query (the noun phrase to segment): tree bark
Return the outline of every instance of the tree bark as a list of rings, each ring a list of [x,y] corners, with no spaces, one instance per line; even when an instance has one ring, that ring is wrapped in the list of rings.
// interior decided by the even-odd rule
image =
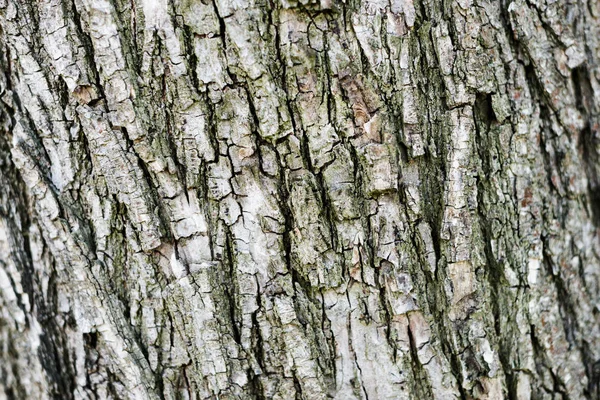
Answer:
[[[130,0],[0,0],[0,399],[322,399],[600,399],[600,3],[594,0]]]

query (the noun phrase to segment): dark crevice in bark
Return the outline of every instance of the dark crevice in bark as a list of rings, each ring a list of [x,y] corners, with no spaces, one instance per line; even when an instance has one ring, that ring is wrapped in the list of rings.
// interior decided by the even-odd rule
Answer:
[[[112,371],[110,369],[106,369],[107,382],[107,388],[111,398],[115,400],[119,400],[123,399],[119,394],[119,390],[116,385],[117,384],[122,387],[123,386],[119,379],[118,375],[117,375]]]
[[[270,61],[267,68],[272,77],[276,79],[281,79],[282,86],[280,87],[285,88],[285,72],[283,71],[286,63],[282,57],[281,50],[281,39],[279,29],[280,20],[279,19],[280,5],[279,1],[267,0],[264,17],[267,27],[272,28],[265,31],[266,36],[265,41],[270,46],[270,50],[269,54],[274,56],[274,59],[268,60]]]
[[[503,305],[511,300],[506,300],[504,292],[507,284],[502,263],[497,263],[492,247],[493,234],[492,221],[488,216],[489,210],[484,194],[493,194],[489,181],[493,172],[490,150],[495,148],[494,137],[495,131],[491,130],[492,125],[496,124],[497,120],[492,107],[492,99],[490,94],[478,93],[473,108],[476,136],[477,150],[481,164],[482,176],[477,176],[477,208],[484,249],[488,283],[491,289],[491,304],[495,331],[498,343],[500,361],[506,380],[508,399],[516,399],[517,382],[511,366],[510,357],[513,343],[510,343],[511,333],[507,328],[517,323],[508,315],[502,315],[505,311]],[[501,320],[507,318],[506,323]]]
[[[432,229],[432,241],[437,260],[441,260],[442,252],[442,241],[440,235],[442,225],[444,204],[443,203],[443,186],[447,177],[447,173],[445,164],[447,143],[445,138],[440,132],[436,132],[436,126],[432,124],[429,108],[421,118],[420,125],[424,126],[424,136],[427,132],[433,139],[440,154],[434,155],[429,147],[425,146],[425,153],[419,161],[419,170],[422,181],[423,195],[422,203],[429,205],[423,208],[425,219]],[[439,71],[431,70],[424,56],[419,56],[418,65],[422,75],[418,76],[417,85],[422,102],[427,102],[430,93],[442,93],[443,89],[435,87],[436,82],[440,80]],[[421,54],[422,50],[430,49],[432,45],[423,46],[420,32],[415,38],[415,42],[418,46],[411,47],[411,54]],[[436,271],[436,278],[439,279],[439,267]],[[436,104],[435,107],[442,108],[443,104]],[[429,35],[425,35],[427,40],[431,40]],[[426,28],[425,24],[422,28]]]
[[[33,267],[33,261],[29,233],[32,222],[28,212],[28,201],[25,186],[19,172],[10,158],[6,132],[0,132],[0,185],[4,190],[0,191],[0,222],[3,220],[12,253],[3,255],[7,259],[11,258],[20,274],[20,283],[24,293],[20,295],[12,276],[8,274],[8,279],[13,291],[17,294],[17,303],[26,317],[24,322],[28,328],[32,330],[32,321],[28,315],[32,315],[41,326],[40,345],[36,353],[46,374],[50,388],[49,396],[56,399],[61,398],[68,399],[72,398],[75,386],[75,375],[65,333],[58,321],[54,317],[58,302],[54,274],[48,276],[46,298],[44,298],[42,288]],[[1,105],[0,110],[0,121],[10,128],[12,119],[12,111]],[[23,296],[27,296],[29,307],[25,306]],[[0,255],[0,264],[4,264]],[[7,388],[6,382],[2,385]]]
[[[352,173],[354,185],[354,191],[355,198],[359,199],[359,204],[361,209],[368,209],[366,202],[364,191],[364,180],[360,161],[359,156],[357,149],[348,142],[344,142],[345,146],[349,153],[352,164],[353,169]],[[363,215],[362,218],[369,218],[369,216]]]
[[[163,366],[163,362],[162,351],[159,349],[157,352],[157,366],[154,372],[154,376],[155,390],[154,390],[158,395],[159,400],[166,400],[165,394],[165,390],[164,377],[163,373],[165,369]]]
[[[581,352],[582,358],[586,368],[586,376],[588,379],[588,384],[585,393],[586,398],[592,400],[600,400],[600,359],[594,359],[595,349],[592,348],[587,338],[582,338]]]
[[[385,286],[382,281],[380,273],[382,268],[381,263],[387,262],[382,259],[380,263],[376,268],[373,261],[371,266],[374,270],[374,279],[376,285],[381,285],[379,288],[379,298],[380,306],[383,311],[386,328],[385,332],[387,341],[390,347],[394,350],[393,354],[393,358],[394,362],[397,362],[397,352],[398,350],[395,341],[391,338],[392,330],[391,326],[393,315],[390,304],[387,297],[387,291]],[[371,258],[374,260],[374,257]]]
[[[118,201],[114,195],[112,204],[113,204],[115,215],[111,221],[112,232],[107,241],[116,249],[112,257],[103,252],[103,256],[109,260],[112,274],[109,280],[109,288],[121,305],[123,310],[123,315],[126,319],[138,337],[141,337],[140,328],[131,323],[133,317],[138,317],[131,315],[129,286],[127,278],[128,258],[127,256],[128,252],[123,250],[128,248],[127,239],[127,234],[125,225],[126,217],[126,206]]]
[[[261,376],[266,373],[267,362],[264,347],[264,343],[257,316],[258,310],[252,313],[252,326],[251,330],[253,349],[253,353],[257,363],[260,368],[259,374],[257,374],[251,366],[247,371],[251,387],[251,392],[255,395],[258,400],[265,400],[264,391],[265,389],[262,383]],[[259,302],[259,310],[261,309],[260,296],[258,296]]]
[[[436,278],[427,266],[429,264],[426,258],[426,250],[419,232],[418,225],[422,220],[419,220],[412,224],[409,230],[409,236],[417,257],[418,261],[415,265],[409,265],[409,271],[411,272],[411,276],[415,276],[415,281],[420,281],[424,284],[417,287],[418,294],[417,296],[418,302],[424,309],[428,310],[432,308],[431,304],[436,304],[439,298],[441,299]],[[403,199],[404,205],[407,202]]]
[[[167,143],[169,154],[175,164],[176,174],[179,180],[187,201],[190,202],[187,183],[187,166],[179,160],[177,148],[177,144],[174,139],[175,137],[174,118],[168,107],[164,107],[164,114],[165,128],[166,132],[158,135]],[[163,73],[161,81],[162,101],[167,102],[166,100],[167,93],[166,78]],[[168,226],[168,221],[166,221],[166,226]]]
[[[103,86],[101,85],[100,70],[96,64],[95,59],[95,52],[90,34],[83,28],[82,19],[74,1],[76,0],[72,0],[68,3],[64,2],[65,6],[69,5],[70,8],[66,14],[73,14],[72,20],[76,30],[75,34],[79,39],[84,49],[83,58],[86,62],[88,67],[88,71],[92,76],[89,78],[93,78],[95,82],[95,88],[98,92],[98,99],[93,99],[88,105],[93,108],[98,107],[104,109],[104,112],[108,112],[104,90]]]
[[[75,379],[75,372],[72,367],[72,361],[69,356],[66,344],[66,338],[61,328],[57,326],[52,320],[46,320],[43,326],[46,330],[44,334],[40,335],[40,346],[38,353],[42,366],[52,384],[51,396],[55,399],[74,399]]]
[[[213,7],[213,10],[217,18],[219,26],[219,37],[221,40],[223,52],[226,58],[228,49],[226,34],[226,25],[223,17],[220,13],[216,1],[212,0],[211,2]],[[236,81],[231,75],[228,65],[227,71],[234,83]]]
[[[126,62],[128,74],[135,79],[131,79],[131,84],[136,88],[138,87],[137,72],[141,70],[142,65],[140,57],[140,53],[137,48],[137,44],[136,40],[137,32],[132,35],[128,32],[132,29],[128,23],[123,19],[129,17],[130,21],[132,19],[131,15],[132,11],[141,12],[142,10],[138,8],[131,9],[129,0],[123,0],[128,2],[122,5],[124,7],[119,7],[119,2],[122,0],[108,0],[112,6],[111,14],[116,23],[116,29],[119,35],[120,44],[123,48],[122,55]],[[134,15],[133,20],[137,20],[137,15]],[[143,25],[143,16],[140,17],[142,25]]]
[[[304,399],[301,385],[299,380],[295,372],[295,370],[292,370],[293,375],[292,375],[295,391],[295,400],[302,400]]]
[[[173,234],[170,229],[170,220],[164,203],[159,195],[156,187],[154,184],[153,176],[145,162],[139,154],[135,150],[134,143],[129,136],[126,127],[116,127],[112,126],[112,128],[121,131],[126,142],[128,150],[135,156],[138,166],[142,172],[148,191],[145,195],[146,200],[153,206],[160,222],[159,229],[163,241],[171,242],[173,239]]]
[[[589,204],[596,227],[600,227],[600,156],[599,152],[600,148],[600,123],[596,115],[593,114],[594,106],[594,95],[587,66],[585,64],[572,70],[571,75],[577,108],[582,114],[585,121],[585,125],[579,135],[578,144],[585,167],[588,180]]]
[[[129,18],[130,16],[132,38],[133,48],[137,56],[139,57],[140,53],[139,49],[143,47],[144,34],[145,22],[145,16],[142,12],[139,17],[137,15],[139,7],[136,4],[135,0],[125,0],[123,4],[123,9],[129,9],[130,11]],[[174,21],[175,20],[174,13],[174,7],[169,8],[169,13],[172,17],[171,20]],[[172,5],[168,1],[168,6]]]
[[[331,92],[332,86],[332,78],[331,61],[326,55],[322,55],[322,66],[325,78],[321,89],[322,91],[321,103],[325,100],[327,107],[327,120],[332,122],[337,120],[337,113],[335,105],[335,99]],[[323,46],[325,52],[329,50],[329,39],[326,33],[324,31],[323,38]],[[331,124],[339,138],[344,136],[339,134],[337,124],[333,123]]]
[[[547,185],[556,198],[556,206],[547,211],[551,214],[544,217],[544,224],[548,224],[548,218],[557,218],[562,229],[566,229],[568,210],[568,203],[565,198],[567,195],[562,187],[568,187],[568,183],[563,181],[559,187],[553,178],[553,170],[560,173],[564,154],[555,145],[555,136],[550,126],[551,116],[554,110],[533,65],[530,63],[524,66],[526,78],[533,96],[540,105],[540,148],[542,153],[544,166],[547,176]],[[541,238],[543,246],[542,257],[542,264],[545,268],[546,275],[556,291],[556,298],[565,338],[569,346],[569,351],[577,351],[585,362],[584,346],[578,325],[577,308],[568,285],[561,273],[562,266],[557,265],[553,257],[547,234],[543,234]],[[531,324],[531,339],[534,349],[534,357],[539,376],[544,377],[542,368],[546,368],[550,372],[553,383],[553,388],[543,388],[551,393],[557,393],[565,399],[569,398],[565,384],[552,368],[543,349],[535,333],[535,325]],[[593,367],[586,363],[585,367],[588,380],[594,379],[589,375]],[[558,121],[566,132],[570,131]],[[562,182],[564,174],[559,174]]]
[[[209,249],[210,250],[211,260],[222,261],[223,258],[223,254],[217,252],[217,229],[218,223],[215,219],[210,211],[210,206],[213,202],[210,200],[209,191],[208,163],[201,159],[199,169],[197,172],[198,176],[196,184],[197,186],[197,194],[207,225],[208,232],[207,233]]]
[[[420,361],[418,355],[419,348],[417,347],[413,333],[409,327],[407,331],[409,340],[411,361],[410,365],[413,377],[413,383],[412,381],[413,391],[415,394],[415,398],[430,399],[434,398],[432,388],[429,382],[427,373]]]
[[[337,346],[334,334],[331,329],[331,322],[328,318],[326,313],[325,300],[322,289],[321,291],[320,305],[321,309],[321,330],[325,338],[326,343],[328,347],[329,359],[325,361],[329,364],[324,368],[322,368],[326,378],[326,382],[329,381],[329,387],[331,390],[335,390],[337,373],[336,359],[337,351],[336,353]],[[319,364],[322,365],[320,357],[319,360]]]
[[[294,224],[292,211],[289,205],[289,190],[287,180],[287,171],[282,169],[279,173],[279,182],[277,186],[278,189],[277,198],[279,209],[284,219],[284,227],[282,235],[282,243],[286,268],[289,273],[291,273],[295,270],[292,264],[292,243],[291,232],[292,234]],[[278,165],[282,165],[279,153],[275,152]]]
[[[264,394],[264,389],[260,379],[260,376],[255,374],[252,370],[249,370],[248,373],[250,377],[249,391],[256,400],[265,400],[267,399]]]
[[[352,333],[352,320],[351,322],[352,315],[349,313],[347,322],[348,336],[348,341],[350,352],[350,354],[353,359],[354,364],[356,368],[355,372],[358,373],[350,381],[353,386],[355,393],[359,398],[361,393],[366,400],[370,400],[368,394],[362,380],[362,370],[359,364],[356,352],[353,346]],[[348,298],[349,304],[351,300]]]
[[[554,48],[566,48],[569,46],[561,39],[561,33],[557,33],[553,28],[544,11],[540,10],[538,6],[535,1],[525,0],[529,8],[534,10],[540,22],[541,26],[544,30],[547,36],[552,43]]]
[[[562,323],[566,339],[570,347],[576,347],[580,350],[580,345],[581,339],[578,326],[576,308],[566,283],[561,275],[560,268],[556,266],[551,256],[548,252],[550,248],[547,237],[542,236],[542,242],[544,243],[543,262],[548,276],[554,284],[556,292],[559,308],[559,313],[562,319]]]
[[[58,100],[58,104],[62,110],[64,110],[68,107],[69,101],[70,100],[69,95],[69,91],[65,80],[61,78],[62,79],[56,79],[50,83],[51,90],[55,90],[54,91]],[[63,111],[63,117],[66,123],[66,118]]]
[[[194,50],[193,43],[194,45],[194,39],[196,35],[188,25],[182,24],[180,27],[183,33],[183,44],[187,57],[184,57],[184,61],[186,64],[186,68],[193,87],[196,92],[200,91],[201,85],[198,76],[197,72],[198,58]],[[174,21],[177,21],[177,18],[173,18]],[[174,26],[178,26],[175,23]]]
[[[587,391],[588,389],[587,396],[592,400],[600,400],[600,360],[593,361],[591,360],[586,360],[587,371],[586,371],[589,381]],[[584,349],[584,355],[588,355],[588,359],[591,352],[587,350],[589,349]],[[586,347],[590,347],[587,344],[586,342]]]
[[[448,139],[443,127],[430,113],[432,109],[444,114],[448,109],[443,80],[438,66],[429,64],[429,60],[438,60],[434,48],[430,21],[424,5],[420,3],[422,20],[415,21],[415,34],[410,53],[419,55],[416,62],[419,73],[414,76],[418,90],[418,99],[426,105],[419,125],[424,127],[424,137],[430,137],[435,144],[437,151],[435,155],[427,145],[424,149],[425,153],[418,162],[421,180],[421,188],[424,219],[431,228],[432,244],[438,261],[435,276],[432,280],[428,304],[433,317],[438,323],[432,325],[432,330],[439,339],[442,352],[448,359],[451,372],[455,378],[461,399],[471,398],[464,387],[463,369],[460,357],[452,339],[456,334],[453,330],[460,332],[465,329],[450,321],[447,307],[449,303],[443,285],[447,268],[445,241],[441,238],[444,210],[444,186],[448,179],[446,163],[448,156]]]
[[[541,237],[543,245],[543,264],[546,268],[546,273],[555,288],[559,311],[565,336],[571,351],[578,351],[584,362],[589,384],[594,381],[593,372],[593,362],[585,352],[585,344],[582,340],[577,314],[577,306],[568,285],[561,272],[562,266],[558,266],[550,253],[551,249],[547,234]],[[554,145],[554,136],[549,126],[551,108],[548,99],[543,95],[544,91],[532,65],[525,66],[526,77],[530,85],[534,97],[543,100],[540,109],[540,116],[542,121],[540,139],[540,145],[544,161],[544,166],[547,174],[548,186],[557,196],[557,207],[553,210],[563,229],[566,229],[568,210],[568,204],[564,198],[565,194],[556,184],[553,179],[553,169],[562,172],[560,167],[564,156],[559,149],[550,147]],[[587,117],[590,106],[589,89],[586,84],[585,71],[572,71],[578,109]],[[563,382],[552,372],[554,383],[554,391],[560,391],[563,397],[567,397],[566,390]],[[584,163],[588,168],[586,172],[590,174],[590,159],[594,160],[595,155],[585,154],[587,147],[583,144]],[[593,201],[596,192],[589,186],[592,201],[590,205],[594,219],[598,215],[596,210],[598,206]],[[582,145],[590,128],[589,119],[580,135],[578,146]],[[563,186],[568,187],[568,183],[564,181]],[[593,180],[588,175],[589,183]],[[594,151],[592,146],[587,146]],[[559,174],[562,179],[563,174]],[[563,127],[567,132],[567,128]]]
[[[30,244],[29,231],[31,224],[31,219],[28,213],[28,204],[25,186],[19,172],[12,161],[6,135],[7,132],[0,131],[0,185],[4,189],[0,194],[0,219],[7,230],[11,253],[3,256],[7,259],[11,257],[21,276],[21,283],[30,305],[35,304],[36,294],[34,283],[34,274]],[[5,123],[4,119],[10,116],[4,106],[0,105],[0,123]],[[25,315],[30,311],[26,308],[20,296],[18,302]],[[9,274],[10,285],[15,289],[15,283]]]
[[[214,159],[213,163],[218,163],[221,155],[220,152],[218,137],[218,125],[216,113],[216,109],[215,105],[210,99],[208,93],[204,93],[204,104],[206,105],[207,117],[207,130],[208,136],[212,150],[214,155]],[[201,162],[204,166],[207,161],[203,159]]]
[[[431,228],[432,244],[435,254],[436,260],[440,260],[442,256],[442,241],[440,234],[442,228],[443,216],[443,194],[442,183],[437,175],[428,167],[431,165],[440,164],[439,160],[435,158],[429,151],[426,151],[422,161],[419,162],[419,169],[422,173],[423,184],[422,189],[423,196],[422,203],[430,206],[424,208],[424,218]],[[439,279],[439,268],[436,269],[435,279]]]
[[[336,253],[338,249],[338,234],[335,222],[336,219],[333,205],[329,196],[329,192],[321,171],[314,174],[321,203],[322,216],[328,228],[331,249]]]
[[[194,391],[191,383],[187,375],[187,368],[192,364],[188,364],[181,367],[181,372],[179,380],[180,381],[178,385],[179,388],[183,388],[186,390],[188,397],[186,398],[193,398]],[[184,399],[185,397],[181,395],[176,397],[177,400]]]
[[[85,376],[87,381],[83,387],[91,392],[95,394],[95,390],[92,384],[91,380],[93,372],[99,372],[98,362],[99,360],[99,355],[96,349],[98,342],[98,334],[95,332],[90,332],[86,333],[82,333],[82,337],[84,344],[85,358],[84,365],[86,372]]]
[[[235,247],[234,238],[228,226],[225,230],[226,239],[225,242],[225,253],[224,266],[229,266],[228,270],[223,271],[223,287],[228,304],[228,308],[229,322],[232,329],[233,338],[237,344],[241,346],[241,336],[240,329],[241,327],[240,318],[237,314],[237,302],[236,298],[238,289],[235,284],[236,279]]]
[[[74,355],[69,353],[68,338],[65,332],[65,326],[60,326],[55,316],[55,310],[58,304],[56,285],[55,279],[49,280],[48,295],[48,299],[40,299],[36,301],[37,315],[38,321],[42,327],[43,333],[40,337],[40,347],[38,350],[38,355],[47,377],[53,384],[53,389],[51,395],[56,399],[69,399],[74,398],[74,393],[76,386],[76,372],[73,367],[74,359]],[[41,293],[40,288],[36,288],[36,293]]]
[[[568,400],[570,398],[566,391],[565,384],[559,375],[556,374],[551,363],[548,362],[544,347],[539,340],[535,333],[535,325],[530,325],[530,337],[533,349],[537,372],[539,376],[545,376],[544,370],[546,370],[551,376],[553,387],[549,388],[543,385],[538,388],[538,397],[543,397],[543,394],[539,393],[540,389],[545,391],[547,394],[558,395],[564,400]]]
[[[43,181],[47,184],[49,188],[53,188],[53,185],[49,177],[51,176],[50,159],[47,149],[43,146],[41,138],[37,134],[37,132],[30,116],[26,109],[24,110],[19,110],[20,117],[19,121],[27,136],[27,140],[20,140],[17,144],[22,152],[29,158],[31,162],[40,174]]]

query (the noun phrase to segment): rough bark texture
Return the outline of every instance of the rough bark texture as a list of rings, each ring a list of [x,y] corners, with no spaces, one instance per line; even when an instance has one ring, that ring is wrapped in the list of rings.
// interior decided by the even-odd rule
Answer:
[[[599,399],[600,390],[600,5],[597,0],[213,0],[0,0],[0,398],[17,399],[252,399]]]

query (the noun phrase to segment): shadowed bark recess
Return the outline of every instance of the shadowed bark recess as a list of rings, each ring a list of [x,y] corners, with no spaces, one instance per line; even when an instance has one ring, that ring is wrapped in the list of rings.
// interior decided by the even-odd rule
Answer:
[[[0,399],[530,399],[600,399],[600,2],[589,0],[557,1],[541,0],[0,0]]]

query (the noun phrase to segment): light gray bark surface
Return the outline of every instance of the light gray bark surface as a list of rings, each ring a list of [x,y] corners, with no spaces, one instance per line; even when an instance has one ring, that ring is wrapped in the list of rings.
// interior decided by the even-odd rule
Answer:
[[[455,399],[599,399],[600,393],[600,4],[595,0],[82,0],[0,0],[0,399]]]

